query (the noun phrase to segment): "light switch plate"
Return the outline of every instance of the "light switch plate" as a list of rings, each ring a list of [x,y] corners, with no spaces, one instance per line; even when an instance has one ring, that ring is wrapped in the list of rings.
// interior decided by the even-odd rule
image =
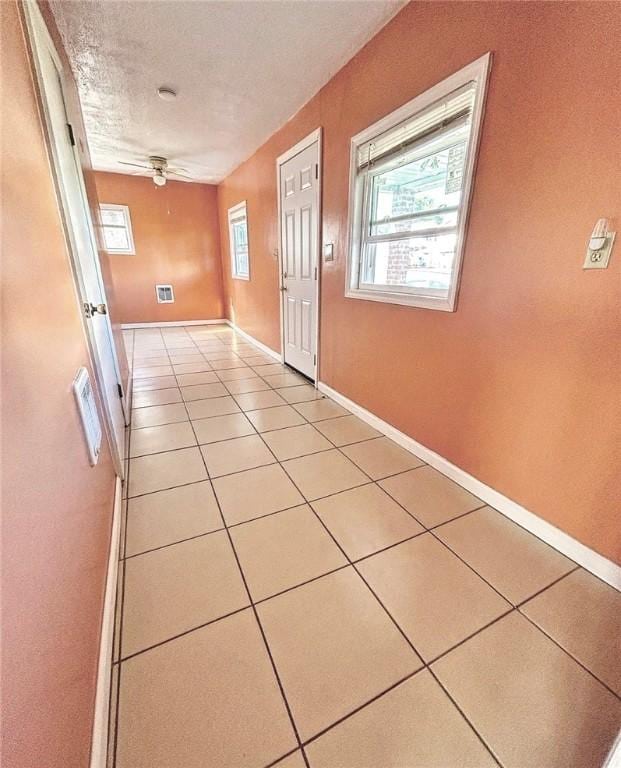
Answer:
[[[607,269],[616,233],[614,232],[609,232],[606,237],[606,242],[602,248],[596,251],[594,251],[587,247],[587,252],[583,266],[583,269]]]
[[[323,258],[324,262],[329,262],[334,260],[333,243],[325,243],[323,246]]]

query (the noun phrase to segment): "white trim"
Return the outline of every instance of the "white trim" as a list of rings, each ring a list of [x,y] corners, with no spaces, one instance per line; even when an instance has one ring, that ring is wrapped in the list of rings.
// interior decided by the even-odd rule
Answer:
[[[282,363],[282,355],[269,347],[238,327],[233,321],[227,319],[225,322],[239,334],[248,341],[257,347],[266,354],[270,356],[277,361]]]
[[[201,325],[222,324],[227,325],[229,320],[222,318],[224,319],[213,319],[182,321],[156,322],[136,323],[125,323],[121,324],[121,329],[124,330],[137,329],[153,327],[176,327]]]
[[[229,241],[229,252],[231,264],[231,274],[233,279],[250,281],[250,257],[249,234],[248,220],[247,201],[244,200],[228,209],[227,217],[228,219]],[[236,219],[243,219],[246,225],[246,232],[248,255],[248,274],[241,274],[236,271],[237,263],[233,230],[233,225]],[[243,211],[243,215],[238,215],[242,213]]]
[[[130,211],[129,207],[123,204],[105,203],[99,203],[100,217],[100,224],[102,231],[102,238],[106,252],[112,255],[135,255],[135,247],[133,235]],[[109,248],[106,243],[105,232],[106,227],[110,227],[120,229],[125,229],[129,245],[128,249]],[[124,220],[124,226],[105,224],[101,215],[103,210],[112,211],[118,211],[122,212]]]
[[[365,300],[453,312],[456,308],[476,167],[492,54],[488,52],[414,98],[353,137],[350,143],[348,230],[349,239],[346,254],[345,298]],[[361,241],[363,206],[358,192],[359,182],[357,159],[359,146],[390,129],[424,109],[448,94],[472,81],[476,82],[475,101],[473,108],[469,144],[463,176],[464,181],[454,258],[448,296],[439,298],[410,291],[394,291],[366,289],[359,286],[358,276],[362,250]]]
[[[115,618],[119,554],[120,550],[120,536],[122,509],[122,482],[117,476],[116,481],[110,545],[103,609],[97,679],[90,762],[90,768],[106,768],[109,726],[109,710]]]
[[[381,419],[323,382],[318,382],[318,389],[370,425],[390,438],[403,447],[507,517],[610,585],[621,591],[621,567],[581,543],[569,535],[453,464],[446,459]]]
[[[318,183],[316,187],[317,217],[317,227],[316,236],[317,250],[315,267],[317,271],[315,299],[315,360],[313,374],[313,380],[317,384],[320,361],[320,333],[319,329],[320,303],[321,298],[320,287],[322,272],[322,199],[323,174],[322,163],[323,148],[322,127],[320,126],[290,148],[276,159],[277,195],[278,262],[278,284],[280,293],[279,308],[279,313],[281,337],[281,359],[284,363],[285,357],[284,324],[284,292],[282,288],[283,273],[282,250],[281,196],[280,169],[282,165],[315,143],[317,144]]]

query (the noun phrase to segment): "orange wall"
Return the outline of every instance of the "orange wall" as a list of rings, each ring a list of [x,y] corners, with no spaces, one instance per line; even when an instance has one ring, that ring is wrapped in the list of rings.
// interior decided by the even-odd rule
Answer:
[[[136,253],[132,256],[113,254],[108,256],[115,293],[117,313],[121,323],[214,319],[223,317],[223,301],[217,204],[217,188],[211,185],[169,181],[164,187],[156,187],[150,178],[111,173],[96,172],[94,176],[100,202],[129,205]],[[157,304],[154,286],[159,283],[173,284],[175,299],[174,304]]]
[[[619,395],[621,382],[621,242],[617,242],[609,270],[582,272],[585,245],[595,220],[606,215],[620,228],[619,88],[621,5],[614,3],[411,2],[302,109],[302,110],[218,187],[224,275],[230,274],[226,220],[227,207],[247,198],[252,279],[247,284],[225,278],[226,308],[240,326],[274,349],[280,349],[277,263],[271,254],[277,246],[275,158],[320,125],[324,131],[323,241],[335,243],[335,261],[322,267],[320,379],[473,475],[611,559],[621,559],[619,515],[621,448]],[[353,135],[488,50],[494,55],[457,312],[447,313],[344,298],[347,227],[349,141]]]
[[[17,5],[8,1],[0,3],[2,72],[2,417],[2,764],[8,767],[85,768],[89,758],[101,620],[113,501],[114,471],[105,445],[98,466],[90,468],[70,385],[79,367],[88,364],[89,358],[47,157]]]

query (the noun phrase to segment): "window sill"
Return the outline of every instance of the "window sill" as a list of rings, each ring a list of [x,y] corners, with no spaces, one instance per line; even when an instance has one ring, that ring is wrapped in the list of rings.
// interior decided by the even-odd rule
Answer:
[[[239,280],[241,280],[249,282],[250,280],[249,274],[248,276],[245,276],[233,274],[232,277],[232,279]]]
[[[456,303],[454,298],[449,297],[445,298],[439,298],[420,295],[397,293],[393,293],[351,288],[345,291],[345,298],[358,299],[420,308],[436,310],[447,312],[454,312]]]

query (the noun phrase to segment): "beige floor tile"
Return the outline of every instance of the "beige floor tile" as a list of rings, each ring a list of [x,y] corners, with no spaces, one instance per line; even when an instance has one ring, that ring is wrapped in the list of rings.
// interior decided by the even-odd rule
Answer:
[[[149,406],[136,409],[132,411],[132,428],[134,429],[160,425],[179,422],[188,420],[188,415],[184,403],[173,403],[175,404]]]
[[[136,379],[133,380],[132,387],[134,393],[156,390],[167,388],[173,388],[177,387],[177,383],[176,378],[172,375],[166,375],[168,376],[151,377]]]
[[[225,415],[212,417],[204,419],[200,419],[192,422],[195,431],[200,444],[204,444],[227,440],[248,435],[254,435],[255,431],[252,425],[243,413],[236,413]]]
[[[316,499],[366,483],[368,479],[352,462],[338,451],[336,449],[289,460],[283,463],[285,469],[307,500]]]
[[[381,489],[376,484],[368,484],[316,501],[312,505],[346,553],[353,561],[425,531],[418,523]]]
[[[247,411],[246,415],[254,425],[259,432],[266,432],[270,430],[276,430],[306,423],[304,418],[289,405],[284,405],[253,411]]]
[[[186,406],[191,419],[199,419],[239,412],[240,410],[232,396],[225,396],[206,399],[189,402]]]
[[[288,373],[289,369],[285,366],[281,364],[277,363],[270,363],[265,365],[253,366],[256,373],[261,376],[274,375]]]
[[[132,402],[132,408],[136,409],[141,407],[177,403],[181,402],[181,394],[179,388],[174,387],[155,390],[138,391],[133,393]]]
[[[259,436],[255,435],[241,437],[229,440],[202,445],[201,450],[205,459],[210,477],[217,477],[274,463],[276,459]]]
[[[496,762],[439,685],[428,671],[421,671],[306,746],[311,768],[450,768],[495,768]]]
[[[231,356],[230,358],[212,360],[210,363],[212,368],[217,371],[244,368],[250,375],[251,370],[243,361],[235,356]]]
[[[133,378],[136,379],[158,377],[165,376],[174,374],[171,365],[161,365],[159,366],[135,366],[133,370]]]
[[[210,371],[211,367],[209,363],[205,361],[202,362],[173,364],[173,369],[175,374],[184,374]]]
[[[207,474],[202,457],[198,448],[189,448],[179,450],[140,457],[130,460],[129,487],[129,497],[145,494],[207,479]]]
[[[326,398],[314,399],[308,402],[297,402],[294,406],[308,421],[313,422],[348,415],[350,413],[336,403]],[[289,388],[292,390],[297,388]]]
[[[284,471],[279,465],[269,465],[234,475],[214,479],[214,488],[227,524],[231,525],[301,504],[304,500]]]
[[[164,354],[160,356],[148,355],[150,356],[141,357],[134,356],[134,366],[142,368],[143,367],[147,367],[163,365],[170,365],[170,360],[168,354]]]
[[[271,360],[267,355],[258,354],[252,355],[244,356],[244,360],[248,365],[252,366],[269,365]]]
[[[128,505],[128,512],[126,542],[126,556],[130,556],[222,528],[223,523],[211,485],[207,480],[131,499]]]
[[[208,383],[189,386],[184,386],[180,389],[185,402],[203,399],[208,399],[213,397],[228,396],[228,392],[222,384],[218,382],[216,383]]]
[[[235,396],[237,402],[243,411],[250,411],[277,406],[282,406],[286,404],[284,400],[272,389],[267,391],[262,391],[243,393]]]
[[[266,383],[267,381],[271,387],[275,388],[296,386],[297,385],[301,385],[305,383],[305,379],[297,374],[289,373],[282,373],[278,374],[264,375]]]
[[[375,480],[406,471],[420,466],[424,463],[414,455],[386,437],[381,437],[376,439],[369,440],[344,447],[343,452],[368,475]]]
[[[482,501],[429,466],[423,466],[417,469],[380,481],[379,485],[383,488],[423,524],[428,527],[433,527],[482,505]]]
[[[125,657],[243,607],[249,603],[248,598],[226,531],[218,531],[213,533],[139,555],[125,560],[125,585],[123,611],[122,654]]]
[[[238,359],[236,355],[230,351],[228,347],[221,345],[221,346],[212,348],[203,352],[203,356],[211,362],[226,361],[234,361]]]
[[[317,423],[317,429],[329,439],[333,443],[338,446],[346,445],[362,441],[381,436],[381,433],[371,427],[356,416],[351,415],[321,421]]]
[[[130,456],[135,457],[190,447],[197,444],[193,429],[189,421],[174,423],[132,430],[130,448]]]
[[[125,662],[121,674],[120,721],[117,768],[261,768],[296,747],[296,741],[276,679],[252,611],[247,610],[184,636]]]
[[[302,385],[298,386],[275,389],[283,399],[292,404],[312,401],[316,400],[325,399],[321,393],[313,387],[309,385]]]
[[[583,768],[602,765],[617,733],[621,717],[621,702],[528,621],[514,612],[458,647],[434,664],[432,668],[453,698],[506,768]]]
[[[233,542],[254,601],[258,601],[345,565],[347,561],[314,513],[306,504],[234,527],[230,529]]]
[[[168,350],[195,350],[196,346],[192,340],[188,338],[164,338],[165,344]]]
[[[332,444],[327,440],[310,424],[301,425],[264,433],[263,438],[280,461],[332,449]],[[281,410],[277,408],[254,412],[258,414],[269,414],[273,410]]]
[[[512,608],[511,606],[453,554],[430,534],[426,533],[362,561],[358,565],[361,573],[425,660],[430,661]]]
[[[421,662],[353,568],[347,568],[280,595],[260,604],[257,609],[296,724],[303,740],[309,738],[418,668]]]
[[[575,567],[574,563],[536,537],[490,507],[485,507],[436,529],[436,534],[450,547],[509,600],[516,604],[526,599]]]
[[[227,383],[231,381],[244,380],[254,376],[252,369],[247,367],[243,368],[239,367],[237,368],[218,370],[217,373],[221,381]]]
[[[255,376],[255,377],[229,381],[225,381],[225,385],[229,392],[234,395],[243,393],[267,390],[269,389],[269,385],[260,378]]]
[[[578,569],[524,605],[521,610],[548,634],[621,697],[621,672],[620,653],[621,631],[621,593],[583,569]]]
[[[210,371],[203,371],[205,372],[182,374],[177,374],[177,379],[179,386],[183,387],[188,386],[192,386],[201,384],[218,383],[219,379],[215,373]]]
[[[171,350],[169,354],[170,356],[170,360],[173,365],[196,363],[202,364],[206,362],[203,356],[197,352],[193,354],[178,354]]]
[[[306,768],[306,764],[300,750],[299,750],[275,764],[272,768]]]

